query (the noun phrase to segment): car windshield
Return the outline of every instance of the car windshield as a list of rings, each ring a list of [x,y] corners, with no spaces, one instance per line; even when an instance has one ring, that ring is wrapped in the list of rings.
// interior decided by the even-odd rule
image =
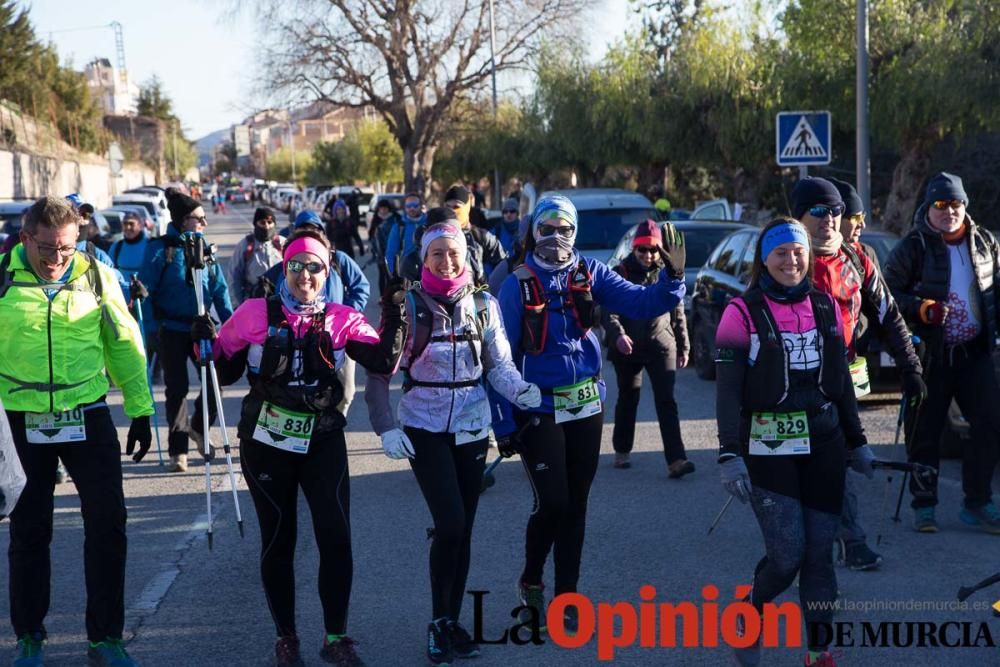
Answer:
[[[683,230],[686,250],[686,264],[688,268],[699,268],[707,261],[708,257],[724,238],[733,231],[730,227],[715,228],[709,225],[688,228]]]
[[[621,238],[628,230],[632,226],[650,218],[655,218],[655,210],[651,208],[609,208],[578,211],[579,224],[575,246],[580,250],[614,249]]]

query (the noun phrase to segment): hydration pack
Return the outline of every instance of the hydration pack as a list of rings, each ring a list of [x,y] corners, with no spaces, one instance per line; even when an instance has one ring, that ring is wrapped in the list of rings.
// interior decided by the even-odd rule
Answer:
[[[527,354],[539,354],[544,349],[547,337],[548,317],[544,287],[534,270],[525,263],[513,270],[517,279],[522,302],[522,332],[521,347]],[[573,311],[581,329],[586,334],[596,323],[597,318],[596,307],[591,289],[592,277],[582,256],[568,275],[568,289],[565,295],[563,305]]]

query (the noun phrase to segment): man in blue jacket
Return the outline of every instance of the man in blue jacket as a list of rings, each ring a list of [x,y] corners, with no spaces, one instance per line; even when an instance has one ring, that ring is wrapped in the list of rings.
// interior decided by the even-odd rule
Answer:
[[[200,395],[189,425],[187,416],[188,370],[186,360],[194,362],[194,342],[190,335],[191,324],[198,311],[193,285],[189,281],[181,235],[186,232],[203,232],[207,223],[205,213],[199,202],[181,193],[174,193],[167,203],[172,219],[165,236],[150,243],[150,258],[140,269],[140,280],[148,291],[155,317],[160,323],[160,351],[166,388],[166,407],[169,426],[169,452],[172,472],[186,472],[189,437],[194,438],[203,454],[202,413]],[[207,310],[214,306],[218,318],[224,323],[233,313],[227,282],[221,267],[212,259],[208,259],[200,287]],[[214,397],[208,399],[210,425],[217,418]],[[214,391],[209,383],[208,392]]]

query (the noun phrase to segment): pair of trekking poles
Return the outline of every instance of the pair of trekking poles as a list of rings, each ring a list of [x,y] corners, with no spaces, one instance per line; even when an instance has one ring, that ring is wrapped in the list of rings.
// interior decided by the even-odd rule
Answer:
[[[205,464],[205,484],[207,515],[207,534],[209,550],[213,545],[213,520],[211,478],[211,462],[214,457],[211,450],[208,399],[208,380],[210,376],[219,423],[239,533],[244,538],[244,529],[238,496],[230,446],[221,393],[214,361],[211,340],[200,340],[198,362],[201,385],[203,453]],[[206,310],[202,288],[204,272],[206,268],[206,245],[202,233],[187,232],[182,235],[185,264],[190,273],[189,278],[195,294],[198,317],[205,316]],[[142,337],[145,342],[145,334],[142,310],[142,305],[145,295],[136,295],[136,315]],[[153,418],[160,466],[164,465],[160,440],[158,414],[154,408]],[[155,361],[151,360],[147,368],[147,380],[152,395],[152,372]]]

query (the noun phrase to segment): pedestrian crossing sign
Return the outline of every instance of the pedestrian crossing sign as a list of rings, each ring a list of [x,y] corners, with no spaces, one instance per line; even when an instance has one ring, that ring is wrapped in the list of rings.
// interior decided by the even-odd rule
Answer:
[[[778,112],[776,122],[776,161],[779,166],[825,165],[831,163],[831,124],[829,111],[790,111],[792,112]]]

